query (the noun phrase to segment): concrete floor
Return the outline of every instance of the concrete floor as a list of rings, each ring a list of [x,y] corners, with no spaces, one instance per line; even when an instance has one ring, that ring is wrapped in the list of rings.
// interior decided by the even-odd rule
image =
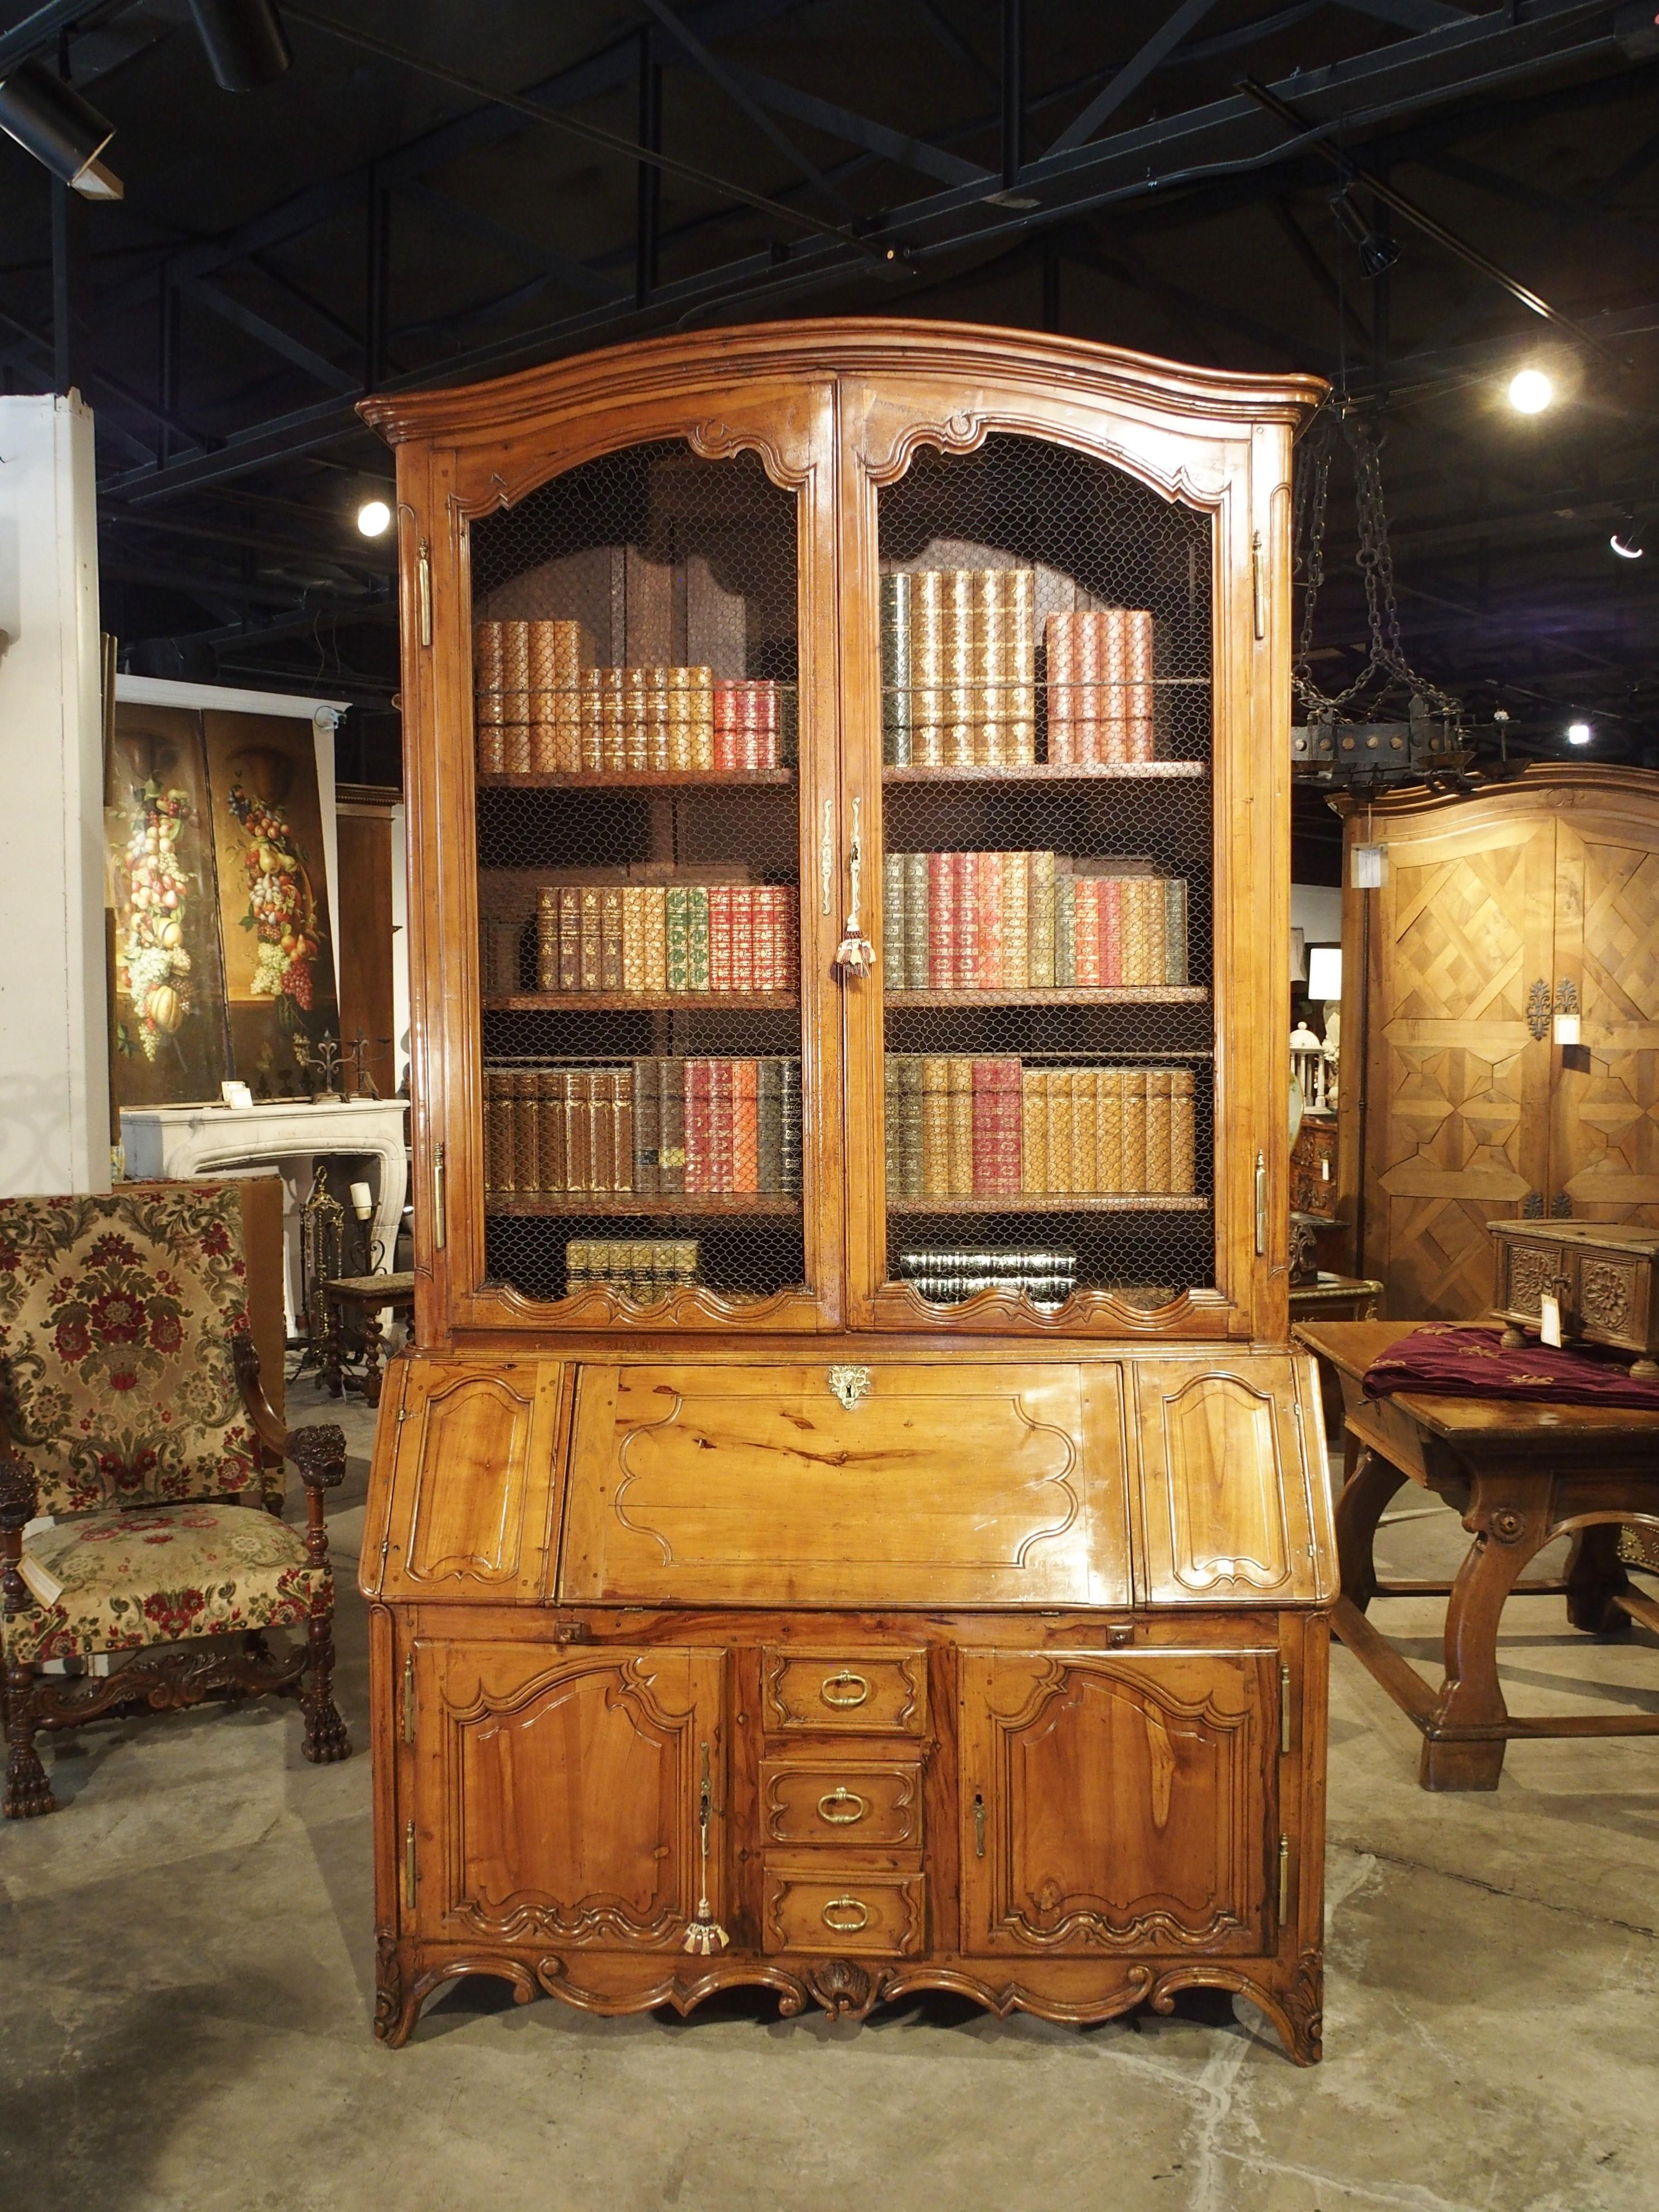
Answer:
[[[520,2009],[493,1980],[455,1984],[395,2056],[371,2039],[368,1761],[313,1771],[301,1758],[299,1715],[288,1704],[106,1724],[47,1754],[62,1812],[0,1832],[5,1969],[0,1982],[0,2201],[9,2212],[325,2212],[604,2208],[604,2212],[841,2212],[875,2198],[901,2212],[1332,2212],[1346,2205],[1431,2212],[1650,2212],[1659,2201],[1659,1747],[1652,1740],[1513,1746],[1497,1794],[1430,1798],[1415,1787],[1416,1734],[1345,1653],[1335,1655],[1325,2064],[1296,2070],[1248,2006],[1195,1997],[1186,2017],[1117,2022],[1081,2033],[930,1999],[860,2027],[775,2020],[768,2000],[742,1996],[691,2020],[595,2021],[546,2001]],[[1648,1635],[1601,1645],[1567,1631],[1559,1601],[1524,1600],[1506,1615],[1506,1676],[1516,1703],[1572,1710],[1594,1692],[1631,1708],[1659,1708],[1659,1649]],[[1386,1528],[1378,1556],[1393,1572],[1430,1573],[1461,1547],[1455,1519],[1440,1507]],[[341,1705],[364,1746],[364,1611],[351,1594],[341,1607]],[[1387,1619],[1425,1661],[1437,1650],[1431,1604],[1397,1601]],[[354,1560],[366,1468],[358,1459],[332,1522],[338,1559]],[[353,1451],[367,1452],[368,1418],[349,1407]]]

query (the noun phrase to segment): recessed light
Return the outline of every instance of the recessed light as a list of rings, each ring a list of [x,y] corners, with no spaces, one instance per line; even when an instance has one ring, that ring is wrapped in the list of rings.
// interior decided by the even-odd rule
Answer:
[[[1509,384],[1507,393],[1510,403],[1516,410],[1524,414],[1537,414],[1548,407],[1554,397],[1554,386],[1549,376],[1534,367],[1518,371]]]

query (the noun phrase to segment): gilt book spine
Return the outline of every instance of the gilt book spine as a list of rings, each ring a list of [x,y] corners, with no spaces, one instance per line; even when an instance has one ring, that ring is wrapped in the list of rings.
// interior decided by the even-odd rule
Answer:
[[[1004,593],[1008,622],[1006,678],[1008,686],[1004,694],[1004,737],[1002,759],[1007,763],[1030,763],[1036,760],[1036,574],[1033,569],[1021,568],[1005,572]]]
[[[1027,1066],[1021,1073],[1023,1189],[1034,1194],[1045,1194],[1050,1189],[1048,1129],[1047,1073]]]
[[[665,989],[672,994],[685,993],[690,988],[689,890],[683,885],[665,885]]]
[[[1096,988],[1104,981],[1102,971],[1103,937],[1100,879],[1088,877],[1071,878],[1075,915],[1074,933],[1075,984],[1079,988]]]
[[[1125,757],[1132,761],[1151,761],[1155,756],[1154,629],[1152,614],[1144,610],[1130,610],[1123,617],[1126,633],[1126,676]]]
[[[1097,1189],[1097,1173],[1099,1099],[1097,1071],[1091,1068],[1077,1068],[1072,1073],[1072,1146],[1069,1188],[1075,1194],[1092,1194]]]
[[[951,988],[955,980],[955,894],[951,854],[933,853],[926,855],[928,869],[928,957],[927,988],[937,989]]]
[[[970,733],[970,757],[975,764],[994,765],[1002,761],[1003,723],[1002,679],[1006,658],[1006,625],[1001,588],[1002,570],[978,570],[971,574],[971,659],[973,718]]]
[[[714,1190],[711,1140],[713,1105],[713,1063],[706,1058],[688,1058],[684,1062],[685,1194],[707,1194]]]
[[[942,1055],[924,1055],[921,1071],[921,1107],[923,1192],[928,1195],[945,1195],[951,1193],[951,1112],[949,1060]]]
[[[754,1058],[742,1057],[730,1060],[732,1147],[731,1188],[736,1193],[752,1194],[760,1191],[760,1161],[758,1063]]]
[[[631,1071],[631,1088],[634,1144],[633,1189],[642,1195],[656,1195],[660,1190],[659,1156],[660,1107],[657,1062],[653,1058],[635,1059]]]
[[[998,855],[1001,879],[1000,954],[999,970],[992,980],[1002,988],[1024,990],[1031,981],[1029,938],[1029,918],[1030,897],[1030,853],[1012,850]]]
[[[710,990],[710,942],[708,890],[702,884],[688,885],[687,915],[687,960],[688,988],[692,993],[705,994]]]
[[[666,990],[665,965],[665,886],[647,884],[639,887],[640,893],[644,991],[659,996]]]
[[[905,960],[904,987],[908,989],[925,989],[930,986],[934,915],[931,902],[933,892],[932,856],[924,853],[905,854]]]
[[[558,887],[544,887],[538,894],[536,949],[537,952],[537,988],[543,992],[557,992],[562,987],[561,904],[563,893]]]
[[[1147,1096],[1146,1071],[1143,1069],[1124,1070],[1123,1088],[1124,1107],[1121,1128],[1122,1184],[1126,1191],[1139,1193],[1147,1192]]]
[[[761,1058],[757,1064],[757,1189],[763,1194],[777,1194],[782,1190],[781,1060],[774,1055]]]
[[[645,700],[646,724],[646,765],[656,772],[669,769],[669,708],[671,671],[666,666],[654,665],[648,670]]]
[[[1100,616],[1093,611],[1083,611],[1073,617],[1076,629],[1074,698],[1077,723],[1077,760],[1092,765],[1102,761],[1103,733],[1101,718],[1103,709],[1103,637]]]
[[[1050,1070],[1048,1078],[1048,1149],[1051,1189],[1070,1194],[1074,1187],[1072,1180],[1075,1165],[1073,1139],[1073,1071],[1067,1069]]]
[[[600,923],[600,990],[609,993],[620,993],[625,988],[623,971],[623,886],[609,884],[601,890],[599,916]]]
[[[633,1176],[635,1142],[633,1121],[632,1069],[618,1069],[611,1074],[612,1189],[630,1194],[634,1188]]]
[[[714,675],[711,667],[697,664],[688,670],[690,682],[691,758],[690,766],[702,770],[713,768],[713,705]]]
[[[1097,1158],[1095,1188],[1102,1193],[1113,1194],[1125,1189],[1122,1175],[1123,1070],[1103,1067],[1097,1074]]]
[[[666,717],[666,767],[672,771],[684,771],[694,768],[692,669],[678,665],[667,670]]]
[[[911,576],[900,572],[881,577],[881,648],[883,672],[884,761],[891,765],[906,766],[911,763]]]
[[[1164,884],[1165,912],[1164,933],[1165,963],[1164,981],[1171,986],[1185,986],[1188,981],[1188,887],[1185,878],[1169,878]]]
[[[919,765],[940,765],[944,760],[945,668],[943,577],[939,571],[929,570],[911,576],[911,649],[913,671],[913,761]]]
[[[1194,1077],[1191,1070],[1175,1070],[1171,1081],[1170,1188],[1183,1194],[1195,1192]]]
[[[731,988],[738,995],[751,995],[755,989],[755,902],[757,894],[753,886],[742,885],[732,888],[729,900],[731,939]]]
[[[1173,1189],[1172,1128],[1172,1070],[1151,1068],[1146,1073],[1146,1187],[1149,1191],[1165,1193]]]
[[[586,1071],[568,1070],[563,1073],[562,1105],[564,1127],[564,1151],[568,1190],[574,1194],[587,1194],[592,1190],[590,1115],[591,1078]]]
[[[568,1164],[565,1157],[563,1118],[562,1108],[562,1079],[559,1071],[544,1069],[536,1077],[537,1114],[539,1126],[538,1144],[541,1188],[549,1193],[562,1193],[567,1190]]]
[[[600,890],[597,886],[583,886],[580,890],[580,909],[579,948],[580,989],[585,992],[602,989],[602,939]]]
[[[529,623],[529,767],[533,773],[555,772],[561,765],[558,755],[557,701],[560,623],[536,619]]]
[[[975,988],[994,991],[1003,985],[1004,854],[989,851],[974,855],[976,880],[975,904],[975,922],[974,965],[969,979]]]
[[[539,1157],[539,1121],[537,1078],[532,1072],[519,1071],[512,1078],[514,1103],[514,1121],[515,1188],[522,1194],[534,1194],[543,1188]]]
[[[948,1134],[948,1188],[951,1195],[971,1195],[974,1190],[973,1060],[966,1055],[951,1055],[947,1061]]]
[[[474,625],[475,724],[477,744],[477,764],[480,774],[498,775],[505,770],[502,624],[498,621],[484,621]]]
[[[784,1194],[799,1194],[802,1188],[802,1125],[801,1066],[799,1057],[786,1057],[781,1065],[781,1185]]]
[[[679,1056],[662,1056],[656,1061],[658,1095],[658,1165],[659,1194],[667,1195],[682,1194],[686,1191],[686,1128],[685,1115],[686,1062]]]
[[[890,1195],[902,1194],[902,1056],[890,1053],[885,1056],[884,1068],[884,1143],[885,1170],[885,1188]]]
[[[884,986],[889,989],[903,988],[905,972],[905,856],[889,853],[883,859],[882,960]]]
[[[1133,957],[1132,928],[1128,902],[1124,895],[1128,887],[1126,879],[1108,877],[1088,879],[1097,907],[1099,946],[1096,981],[1104,986],[1117,986],[1129,981]]]
[[[738,684],[734,679],[716,678],[712,684],[712,763],[716,771],[729,772],[738,766]]]
[[[1077,878],[1068,874],[1056,876],[1054,885],[1054,983],[1056,988],[1073,988],[1078,982],[1076,951],[1076,904]]]
[[[637,995],[645,990],[643,918],[641,902],[641,886],[629,884],[622,888],[622,988],[625,994]]]
[[[707,894],[708,907],[708,989],[718,995],[729,996],[733,990],[732,886],[716,884],[708,886]]]
[[[1073,764],[1077,762],[1074,684],[1076,669],[1075,634],[1071,616],[1054,611],[1047,616],[1044,625],[1046,757],[1050,764]]]
[[[709,1153],[713,1188],[716,1193],[726,1194],[734,1190],[734,1061],[722,1055],[711,1062]]]
[[[1120,763],[1127,759],[1127,616],[1121,608],[1107,609],[1095,617],[1100,641],[1101,681],[1100,759]]]
[[[955,933],[951,981],[956,988],[972,988],[976,981],[980,854],[963,851],[951,854]]]
[[[1056,985],[1055,856],[1052,850],[1033,851],[1028,857],[1029,899],[1027,921],[1027,966],[1029,988],[1049,989]]]
[[[501,623],[504,767],[511,774],[527,774],[531,766],[531,678],[530,623],[524,620],[510,620]]]
[[[900,1073],[900,1180],[897,1188],[902,1195],[921,1195],[924,1191],[922,1105],[922,1060],[919,1054],[896,1055]]]

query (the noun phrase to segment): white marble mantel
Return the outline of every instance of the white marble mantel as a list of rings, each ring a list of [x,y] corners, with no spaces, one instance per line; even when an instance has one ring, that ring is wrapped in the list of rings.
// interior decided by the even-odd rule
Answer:
[[[301,1307],[297,1217],[319,1157],[367,1158],[374,1169],[368,1179],[377,1195],[371,1233],[383,1250],[383,1265],[391,1269],[407,1189],[406,1100],[259,1101],[250,1108],[192,1105],[121,1110],[121,1122],[127,1175],[136,1179],[179,1180],[274,1164],[282,1171],[289,1193],[284,1211],[289,1258],[288,1291],[290,1332]],[[357,1271],[348,1241],[347,1273]]]

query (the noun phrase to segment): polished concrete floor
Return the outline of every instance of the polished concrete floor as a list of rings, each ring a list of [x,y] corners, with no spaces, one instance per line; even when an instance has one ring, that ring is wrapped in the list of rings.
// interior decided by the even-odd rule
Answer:
[[[929,2000],[858,2027],[775,2019],[768,2001],[744,1998],[690,2020],[594,2021],[546,2001],[520,2009],[494,1981],[461,1983],[431,2006],[408,2049],[388,2055],[371,2039],[368,1763],[307,1768],[291,1705],[108,1723],[47,1754],[62,1812],[0,1831],[0,2204],[9,2212],[354,2212],[373,2205],[410,2212],[842,2212],[875,2203],[902,2212],[1653,2212],[1659,2191],[1659,1742],[1639,1740],[1514,1746],[1495,1795],[1428,1797],[1415,1787],[1416,1735],[1345,1653],[1334,1657],[1325,2064],[1296,2070],[1248,2007],[1198,1998],[1185,2016],[1115,2022],[1081,2033]],[[1512,1701],[1570,1711],[1590,1698],[1659,1709],[1659,1644],[1645,1634],[1601,1644],[1567,1631],[1559,1601],[1517,1601],[1505,1620],[1504,1662]],[[1437,1506],[1388,1528],[1378,1554],[1394,1572],[1430,1573],[1460,1547],[1454,1516]],[[362,1607],[343,1604],[341,1705],[365,1744]],[[358,1460],[333,1522],[340,1556],[355,1556],[365,1469]],[[1413,1600],[1387,1616],[1425,1660],[1436,1650],[1432,1608]],[[352,1409],[353,1449],[367,1451],[368,1422]]]

